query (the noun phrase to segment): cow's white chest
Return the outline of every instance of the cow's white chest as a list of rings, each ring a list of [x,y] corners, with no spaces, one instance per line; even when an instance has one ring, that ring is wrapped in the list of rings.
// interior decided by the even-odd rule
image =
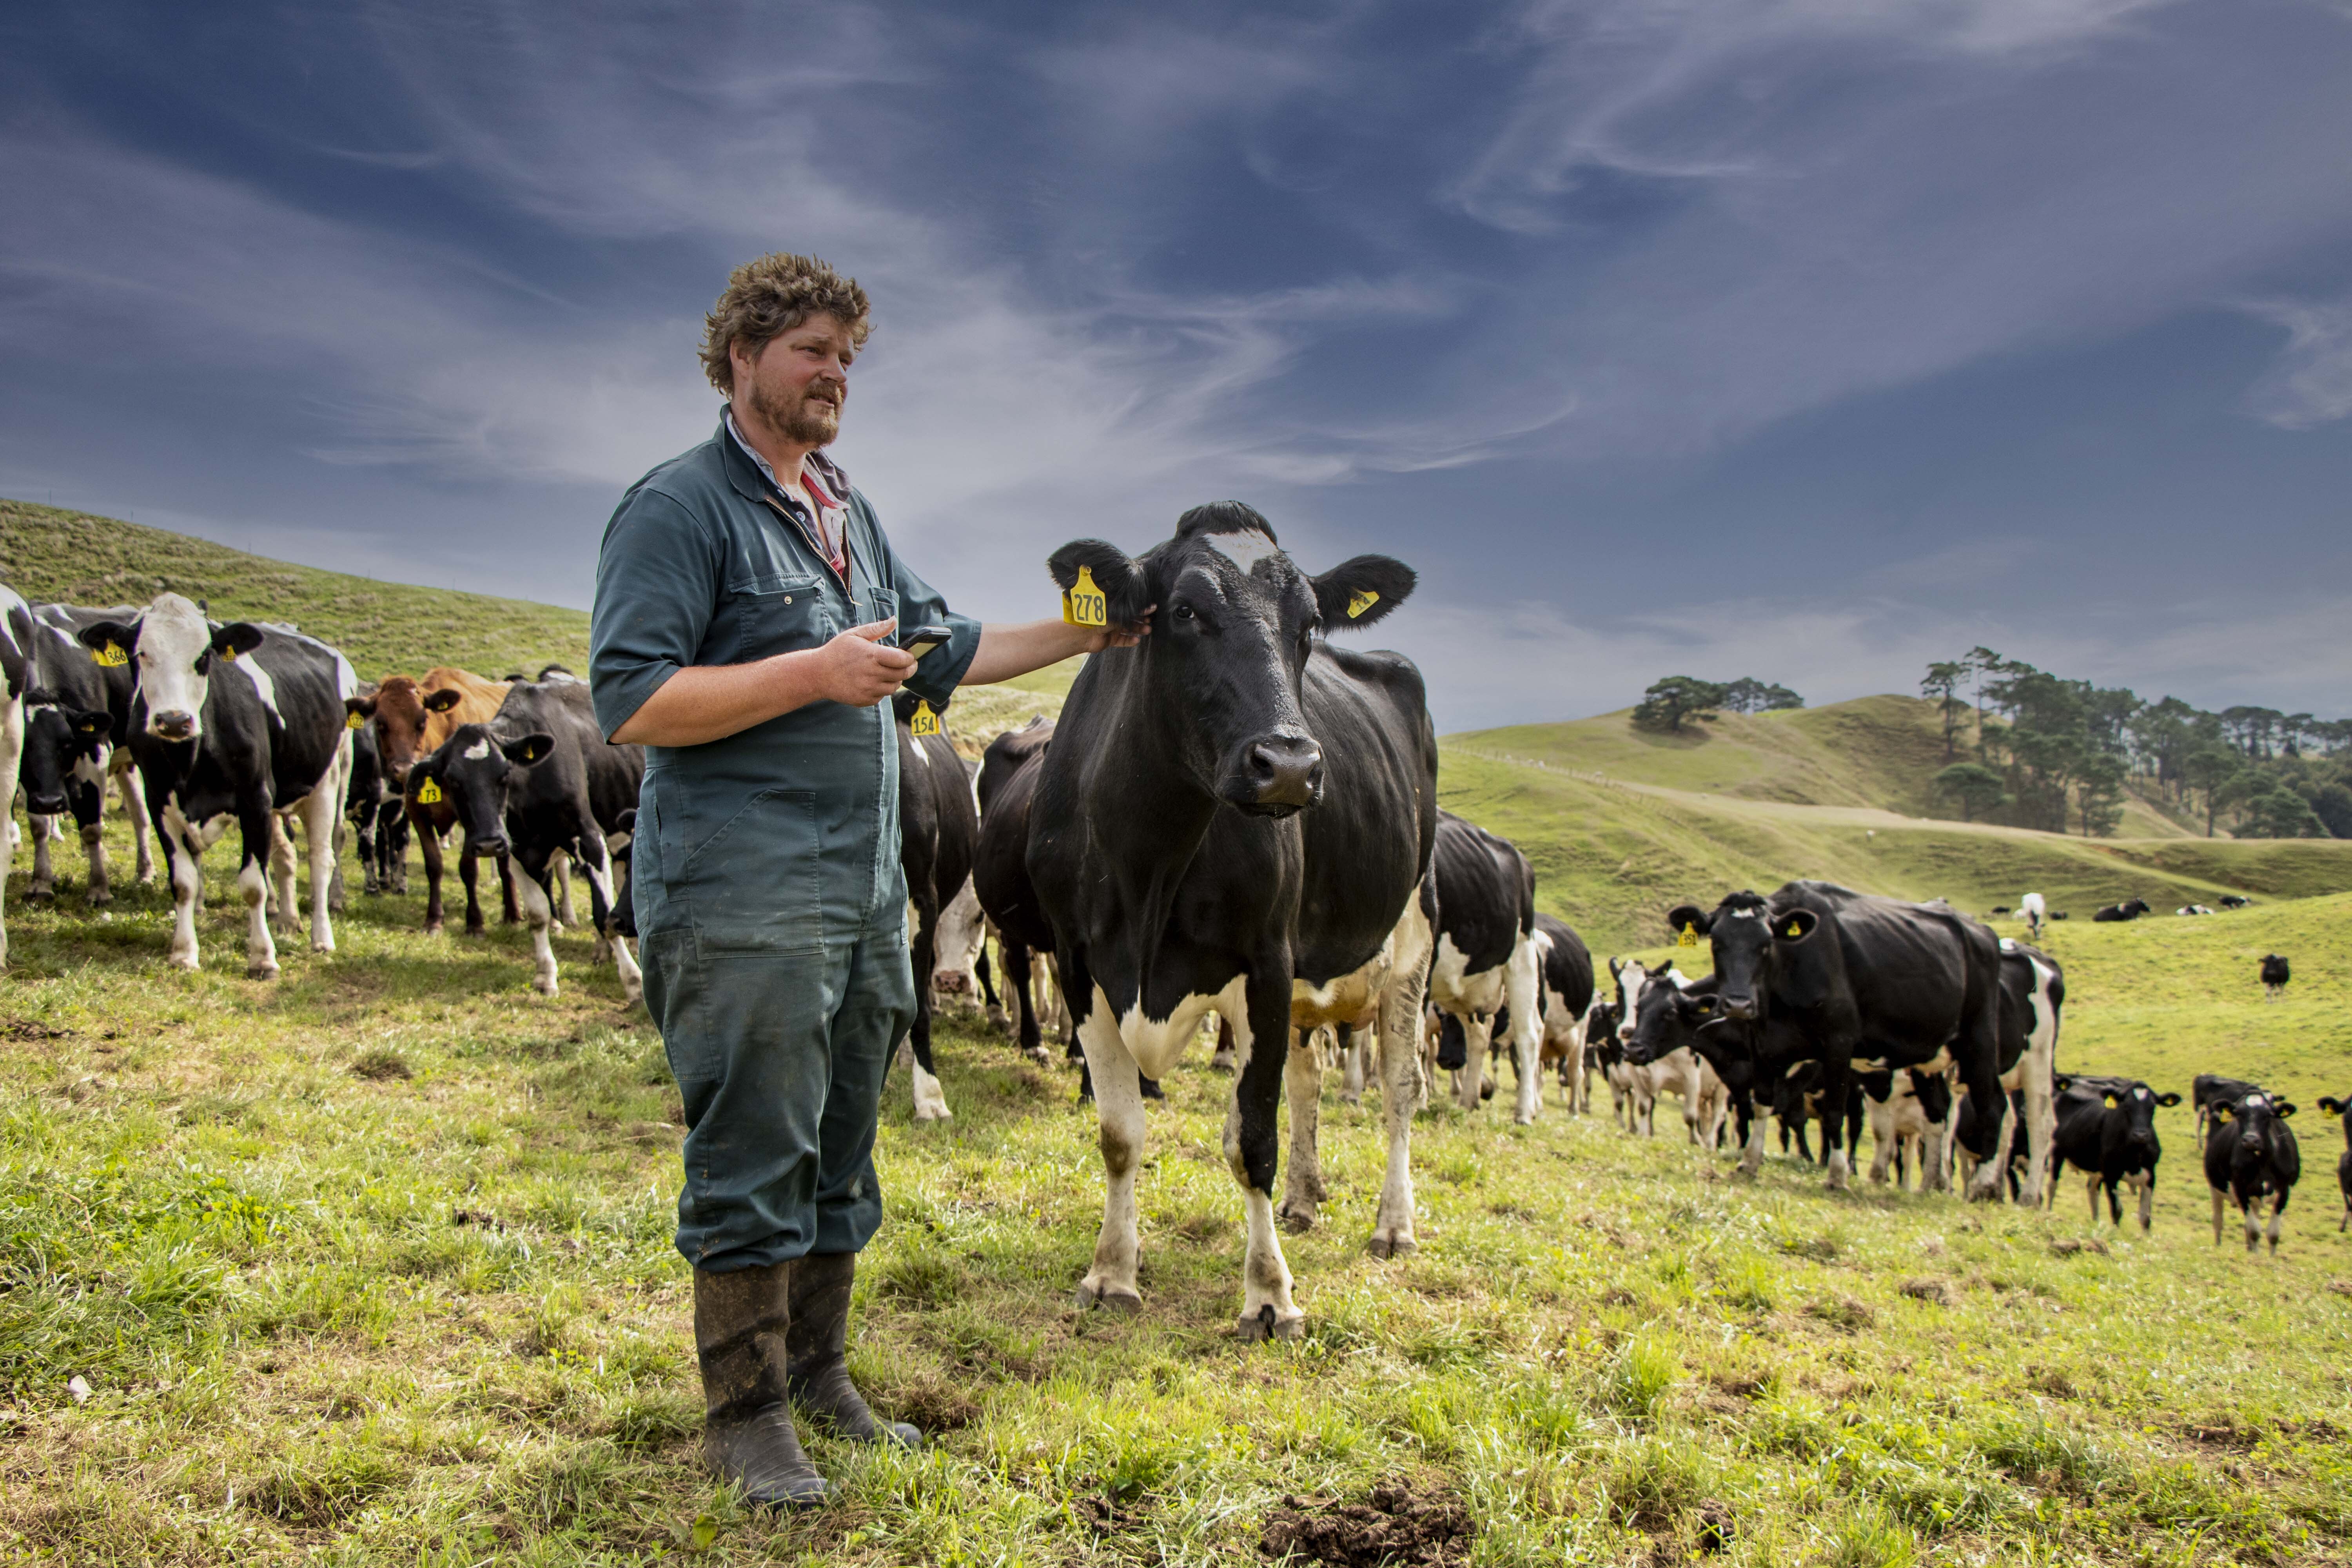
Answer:
[[[1450,934],[1440,933],[1429,989],[1431,996],[1449,1011],[1488,1015],[1498,1009],[1503,1002],[1507,965],[1498,965],[1475,973],[1469,971],[1469,957],[1453,943]]]
[[[1245,1041],[1249,1036],[1245,1008],[1246,974],[1237,974],[1222,991],[1213,994],[1195,994],[1185,995],[1165,1017],[1155,1019],[1145,1016],[1140,999],[1118,1021],[1121,1039],[1145,1076],[1158,1079],[1174,1066],[1195,1037],[1201,1020],[1213,1010],[1233,1024],[1237,1039]]]

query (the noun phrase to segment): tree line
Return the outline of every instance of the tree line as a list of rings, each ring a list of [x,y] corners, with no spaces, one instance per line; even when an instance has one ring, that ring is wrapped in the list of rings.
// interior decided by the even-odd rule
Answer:
[[[1667,732],[1681,731],[1685,721],[1710,721],[1724,710],[1748,713],[1804,708],[1803,698],[1788,687],[1744,678],[1729,682],[1710,682],[1682,675],[1665,677],[1646,689],[1643,701],[1634,708],[1632,721],[1637,727]]]
[[[2202,822],[2209,837],[2223,826],[2239,837],[2352,837],[2352,721],[2246,705],[2209,712],[2171,696],[2147,702],[2128,689],[2062,678],[1979,646],[1959,658],[1931,663],[1919,689],[1938,706],[1946,765],[1933,777],[1934,792],[1970,819],[2095,837],[2114,834],[2131,786]]]

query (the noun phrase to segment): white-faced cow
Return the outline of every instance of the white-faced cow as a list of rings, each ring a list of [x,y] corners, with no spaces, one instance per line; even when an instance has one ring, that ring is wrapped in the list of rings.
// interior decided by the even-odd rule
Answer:
[[[270,896],[274,881],[278,919],[290,930],[299,923],[295,853],[284,824],[302,823],[310,864],[311,946],[323,953],[335,948],[330,911],[336,836],[352,756],[343,705],[358,682],[341,653],[288,626],[266,623],[213,624],[200,606],[175,593],[162,593],[131,622],[100,621],[81,627],[77,636],[104,663],[128,660],[135,679],[127,738],[173,880],[176,911],[169,961],[192,971],[199,963],[195,917],[202,901],[202,853],[235,822],[243,838],[238,885],[249,911],[246,971],[253,978],[275,978],[280,971],[270,929]]]
[[[2029,939],[2037,942],[2041,940],[2048,916],[2046,902],[2042,895],[2037,891],[2025,894],[2021,899],[2017,911],[2027,925]]]
[[[2259,1088],[2234,1100],[2217,1102],[2217,1120],[2203,1152],[2204,1172],[2211,1192],[2214,1240],[2217,1246],[2222,1241],[2224,1206],[2233,1202],[2242,1213],[2246,1248],[2256,1252],[2264,1231],[2256,1209],[2263,1196],[2273,1200],[2266,1235],[2273,1255],[2282,1238],[2283,1216],[2301,1172],[2298,1143],[2287,1121],[2297,1107]]]
[[[2151,907],[2144,899],[2135,898],[2121,903],[2102,907],[2095,912],[2093,919],[2095,923],[2108,923],[2134,921],[2150,912]]]
[[[1612,960],[1610,967],[1618,990],[1619,1035],[1622,1052],[1619,1068],[1626,1083],[1627,1131],[1654,1135],[1654,1102],[1662,1093],[1675,1093],[1682,1101],[1687,1138],[1712,1150],[1719,1140],[1733,1098],[1717,1068],[1695,1048],[1695,1043],[1677,1038],[1670,1043],[1656,1025],[1645,1038],[1640,1029],[1643,1000],[1656,994],[1650,1011],[1661,1023],[1664,994],[1688,991],[1695,983],[1677,972],[1671,962],[1654,970],[1636,961]]]
[[[2291,980],[2291,967],[2287,957],[2275,953],[2270,953],[2262,958],[2259,973],[2268,1001],[2278,1001],[2283,997],[2285,988]]]
[[[1517,1081],[1515,1121],[1532,1122],[1540,1106],[1538,1047],[1541,1037],[1539,955],[1534,942],[1534,871],[1514,845],[1450,813],[1440,811],[1434,855],[1437,911],[1437,947],[1428,984],[1429,1000],[1463,1029],[1463,1058],[1456,1076],[1457,1101],[1465,1110],[1478,1108],[1484,1098],[1495,1016],[1508,1005],[1511,1047]],[[1439,1059],[1440,1067],[1455,1067],[1450,1048]]]
[[[2339,1233],[2352,1227],[2352,1095],[2323,1097],[2316,1103],[2322,1114],[2339,1118],[2346,1135],[2347,1149],[2338,1161],[2337,1173],[2345,1210],[2344,1215],[2339,1221]]]
[[[2066,1164],[2085,1173],[2091,1219],[2096,1223],[2100,1192],[2105,1192],[2112,1223],[2123,1224],[2119,1185],[2129,1184],[2137,1192],[2138,1215],[2144,1232],[2152,1226],[2154,1191],[2162,1146],[2154,1124],[2155,1110],[2179,1104],[2177,1093],[2158,1093],[2139,1080],[2109,1076],[2059,1075],[2056,1124],[2050,1174],[2051,1200]],[[1980,1170],[1999,1172],[1990,1163]]]
[[[29,816],[35,818],[35,866],[27,897],[39,902],[54,896],[47,825],[69,810],[75,818],[88,861],[86,902],[95,907],[111,901],[108,862],[103,842],[104,805],[110,788],[118,791],[131,828],[140,882],[152,881],[155,874],[148,815],[125,741],[134,679],[130,663],[103,664],[78,639],[80,627],[103,620],[130,621],[139,613],[134,606],[91,609],[48,604],[33,606],[31,689],[26,695],[25,740],[20,775]]]
[[[1999,1105],[2001,954],[1990,930],[1942,903],[1915,904],[1859,893],[1825,882],[1796,881],[1781,886],[1769,900],[1748,890],[1727,896],[1713,912],[1685,905],[1668,912],[1669,929],[1693,928],[1709,938],[1715,963],[1714,991],[1727,1024],[1785,1019],[1803,1040],[1804,1055],[1822,1063],[1822,1128],[1832,1188],[1845,1187],[1850,1172],[1838,1125],[1852,1067],[1858,1063],[1870,1071],[1916,1068],[1939,1072],[1953,1067],[1980,1105]],[[1982,1170],[1971,1196],[1997,1195],[1998,1172]],[[1994,1152],[1990,1138],[1979,1156]]]
[[[0,830],[13,830],[13,805],[17,792],[20,761],[25,744],[25,699],[31,686],[32,670],[33,622],[29,605],[13,590],[0,584],[0,805],[8,808],[0,815]],[[5,914],[0,912],[0,967],[5,967],[6,957]],[[0,898],[5,898],[6,859],[0,858]],[[9,858],[13,858],[13,841],[0,840]]]
[[[916,1121],[945,1120],[952,1116],[936,1073],[931,1047],[934,975],[942,914],[970,880],[980,829],[971,775],[941,729],[918,738],[910,729],[919,703],[912,694],[902,692],[894,700],[899,757],[899,814],[902,834],[901,860],[908,888],[909,951],[918,1007],[908,1036]]]
[[[1097,1098],[1107,1187],[1104,1224],[1079,1299],[1132,1310],[1139,1306],[1135,1182],[1146,1135],[1139,1075],[1165,1076],[1213,1009],[1232,1026],[1237,1060],[1223,1148],[1247,1213],[1241,1336],[1296,1338],[1305,1330],[1275,1227],[1279,1107],[1290,1103],[1292,1164],[1281,1217],[1295,1227],[1312,1223],[1319,1183],[1315,1136],[1322,1070],[1312,1051],[1290,1049],[1293,1029],[1378,1026],[1389,1155],[1370,1247],[1389,1256],[1414,1247],[1409,1131],[1423,1094],[1417,1037],[1433,936],[1436,745],[1420,672],[1400,655],[1343,651],[1318,635],[1372,625],[1411,594],[1413,573],[1388,557],[1360,555],[1311,579],[1292,563],[1262,515],[1225,501],[1186,512],[1175,535],[1138,560],[1098,540],[1065,545],[1050,561],[1058,585],[1098,590],[1113,622],[1136,622],[1156,605],[1153,631],[1137,646],[1095,654],[1076,681],[1041,768],[1026,861],[1037,897],[1055,932],[1061,975]]]
[[[593,958],[614,960],[625,1002],[635,1003],[642,994],[639,970],[614,913],[616,895],[607,835],[624,832],[624,816],[634,810],[644,774],[643,747],[605,742],[593,716],[585,683],[562,678],[511,684],[492,723],[460,725],[436,752],[409,770],[410,797],[429,782],[446,800],[473,850],[512,857],[534,946],[534,989],[555,995],[560,983],[551,937],[554,921],[551,861],[560,854],[577,863],[589,876],[597,942]]]

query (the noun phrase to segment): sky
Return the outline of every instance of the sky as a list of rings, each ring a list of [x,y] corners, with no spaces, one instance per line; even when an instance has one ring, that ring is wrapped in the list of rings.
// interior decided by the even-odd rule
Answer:
[[[627,484],[712,431],[719,405],[695,361],[702,318],[735,264],[776,248],[819,255],[862,280],[876,306],[835,451],[910,563],[966,612],[1011,620],[1055,613],[1045,557],[1069,538],[1099,535],[1140,553],[1200,500],[1249,500],[1309,572],[1368,550],[1410,562],[1423,585],[1378,636],[1421,662],[1443,731],[1620,708],[1665,673],[1785,682],[1814,703],[1916,686],[1925,664],[1981,644],[2050,669],[2198,702],[2352,713],[2352,3],[2337,0],[1545,0],[1512,5],[530,5],[488,0],[299,7],[121,5],[95,1],[0,22],[0,494],[121,516],[320,566],[587,606],[600,530]]]

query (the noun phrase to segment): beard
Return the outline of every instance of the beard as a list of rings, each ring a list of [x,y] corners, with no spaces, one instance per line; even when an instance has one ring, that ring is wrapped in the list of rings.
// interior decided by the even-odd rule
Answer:
[[[830,388],[831,396],[814,388],[800,393],[772,390],[755,382],[750,390],[750,407],[772,428],[792,442],[825,446],[837,437],[841,405],[836,399],[846,395],[840,388]]]

